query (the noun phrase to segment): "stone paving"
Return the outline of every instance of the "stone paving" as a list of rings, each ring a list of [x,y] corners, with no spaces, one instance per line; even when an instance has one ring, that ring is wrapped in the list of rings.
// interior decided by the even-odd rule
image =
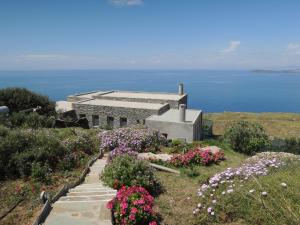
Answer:
[[[103,169],[106,163],[106,157],[103,157],[95,162],[90,169],[90,172],[85,179],[85,182],[79,185],[72,189],[70,189],[67,195],[62,197],[56,202],[53,204],[53,208],[47,218],[44,224],[47,225],[111,225],[111,216],[110,212],[106,207],[106,203],[114,197],[117,191],[105,186],[99,179],[99,175]]]

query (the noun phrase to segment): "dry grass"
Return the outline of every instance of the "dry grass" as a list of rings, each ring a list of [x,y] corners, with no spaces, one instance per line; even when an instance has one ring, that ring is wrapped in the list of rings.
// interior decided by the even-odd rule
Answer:
[[[213,131],[215,135],[222,135],[226,127],[231,123],[235,121],[242,120],[257,122],[263,125],[267,131],[271,136],[280,138],[285,137],[296,137],[300,138],[300,114],[288,113],[249,113],[227,112],[222,113],[211,113],[205,114],[204,118],[207,119],[212,120],[214,123],[213,127]]]
[[[24,199],[16,208],[3,219],[0,222],[1,225],[13,225],[17,224],[28,225],[33,224],[34,221],[39,212],[42,207],[42,205],[39,200],[39,195],[42,189],[51,194],[56,193],[63,184],[74,181],[80,176],[82,169],[83,168],[79,168],[71,172],[64,173],[59,173],[52,176],[52,180],[50,185],[44,185],[36,183],[31,180],[22,180],[22,179],[2,181],[0,184],[0,215],[2,215],[10,208],[15,204],[20,196],[16,192],[16,186],[21,187],[25,194]]]

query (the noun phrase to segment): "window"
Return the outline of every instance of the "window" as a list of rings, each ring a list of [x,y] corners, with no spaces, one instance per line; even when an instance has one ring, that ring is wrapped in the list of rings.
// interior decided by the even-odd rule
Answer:
[[[79,114],[79,118],[85,118],[86,116],[86,114]]]
[[[120,120],[120,127],[124,127],[127,126],[127,118],[121,117]]]
[[[93,115],[92,117],[92,121],[93,127],[98,127],[99,125],[99,116],[97,115]]]
[[[139,119],[136,121],[138,125],[139,123],[140,125],[140,120]]]
[[[114,117],[108,116],[107,119],[107,126],[111,128],[115,127],[114,126]]]

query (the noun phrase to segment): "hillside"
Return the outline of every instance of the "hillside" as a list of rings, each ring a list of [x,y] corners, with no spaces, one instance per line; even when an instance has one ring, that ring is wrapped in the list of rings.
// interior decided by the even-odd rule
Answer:
[[[213,131],[215,135],[222,135],[227,125],[235,121],[242,120],[246,120],[261,123],[267,131],[271,136],[280,138],[285,137],[300,137],[300,114],[292,113],[251,113],[229,112],[225,112],[223,113],[210,113],[204,114],[204,119],[208,119],[213,121],[214,123],[213,127]]]

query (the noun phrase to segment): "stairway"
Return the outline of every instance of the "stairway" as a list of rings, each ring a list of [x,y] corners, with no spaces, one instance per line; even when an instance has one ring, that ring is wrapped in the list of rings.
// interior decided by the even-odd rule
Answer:
[[[72,189],[70,189],[66,196],[61,197],[60,199],[53,204],[53,208],[47,218],[44,224],[47,225],[111,225],[111,216],[110,212],[106,207],[106,203],[110,200],[116,195],[116,191],[108,187],[104,186],[102,182],[99,179],[99,175],[103,169],[106,163],[106,157],[102,157],[104,158],[99,159],[91,166],[90,171],[86,178],[85,177],[85,182],[79,185]]]

